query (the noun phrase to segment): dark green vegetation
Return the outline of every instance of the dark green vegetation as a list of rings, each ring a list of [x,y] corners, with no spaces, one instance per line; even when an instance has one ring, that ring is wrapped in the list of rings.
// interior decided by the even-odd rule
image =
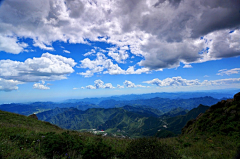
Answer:
[[[47,122],[39,121],[32,118],[16,114],[0,111],[0,158],[84,158],[93,159],[98,158],[102,159],[111,158],[147,158],[151,159],[156,158],[184,158],[188,159],[192,158],[197,159],[220,159],[233,158],[236,154],[240,141],[239,133],[240,93],[234,97],[234,100],[222,101],[210,107],[203,115],[199,115],[196,120],[192,120],[183,128],[183,132],[179,137],[163,138],[165,139],[153,138],[124,139],[109,137],[104,137],[96,135],[74,131],[70,131],[64,130]],[[203,110],[205,106],[200,106],[194,110],[189,111],[182,120],[188,119],[189,113],[196,114],[197,109]],[[161,135],[161,133],[171,136],[170,131],[164,130],[157,133]],[[122,109],[123,112],[127,110]]]
[[[234,99],[232,99],[224,100],[210,107],[204,114],[200,114],[197,119],[192,120],[191,119],[183,129],[183,134],[201,134],[208,133],[212,135],[213,136],[218,135],[231,136],[235,138],[239,138],[240,136],[240,93],[239,93],[234,96]]]
[[[199,105],[198,107],[191,110],[190,110],[187,114],[174,117],[168,118],[166,120],[166,124],[167,122],[169,126],[168,126],[167,130],[168,130],[177,134],[180,134],[181,133],[181,129],[185,126],[188,121],[196,118],[200,113],[203,113],[208,109],[210,108],[207,106]]]
[[[135,146],[131,144],[136,140],[123,139],[108,137],[103,137],[95,135],[88,133],[83,133],[74,131],[70,131],[64,130],[47,122],[39,121],[33,118],[11,113],[0,111],[0,158],[10,158],[8,159],[17,158],[42,158],[75,158],[92,159],[125,158],[129,158],[127,156],[131,155],[131,152],[134,147]],[[142,153],[146,152],[145,147],[148,150],[156,151],[160,150],[166,153],[164,157],[168,158],[173,156],[177,156],[177,152],[171,150],[174,149],[166,149],[165,144],[163,144],[157,139],[151,140],[145,139],[148,141],[148,145],[142,145]]]

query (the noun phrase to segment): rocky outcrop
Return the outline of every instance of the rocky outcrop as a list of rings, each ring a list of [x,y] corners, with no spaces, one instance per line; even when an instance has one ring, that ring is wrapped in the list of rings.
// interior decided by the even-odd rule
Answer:
[[[240,92],[236,94],[234,96],[234,101],[240,101]]]
[[[37,120],[38,120],[38,118],[36,114],[31,114],[33,115],[29,115],[29,117],[33,118]]]

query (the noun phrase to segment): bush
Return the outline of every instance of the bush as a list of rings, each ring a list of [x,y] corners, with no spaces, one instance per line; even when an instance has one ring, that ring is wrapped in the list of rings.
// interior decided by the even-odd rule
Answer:
[[[114,154],[114,150],[113,152],[112,147],[103,142],[103,140],[102,138],[99,138],[95,139],[95,141],[91,142],[90,141],[85,145],[82,153],[81,153],[83,157],[81,158],[86,159],[108,159],[113,158]]]
[[[125,158],[130,159],[130,158],[133,159],[166,159],[173,158],[175,159],[180,158],[180,155],[176,153],[172,147],[162,143],[157,139],[155,138],[139,138],[141,139],[132,140],[128,146],[125,153]]]
[[[45,136],[42,136],[42,140],[40,143],[42,148],[41,149],[42,154],[48,158],[53,158],[53,156],[64,156],[68,155],[68,152],[71,151],[75,151],[79,153],[83,149],[83,145],[81,140],[76,136],[68,134],[70,133],[68,132],[64,132],[61,134],[57,134],[54,132],[48,132],[50,133],[46,133]]]

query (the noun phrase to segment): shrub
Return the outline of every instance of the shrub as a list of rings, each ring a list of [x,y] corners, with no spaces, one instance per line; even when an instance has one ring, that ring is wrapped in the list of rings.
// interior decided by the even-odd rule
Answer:
[[[103,142],[103,140],[102,138],[99,138],[95,139],[95,141],[91,142],[90,141],[85,145],[82,153],[81,153],[83,157],[81,158],[86,159],[109,159],[113,157],[114,155],[114,150],[113,152],[112,147]]]
[[[62,156],[66,155],[69,151],[74,151],[79,152],[82,150],[83,146],[82,142],[80,139],[73,135],[70,135],[69,132],[64,132],[61,134],[57,134],[54,132],[48,132],[50,133],[46,133],[43,137],[42,135],[42,142],[40,142],[42,148],[41,149],[42,154],[48,158],[53,158],[53,156]]]
[[[139,138],[141,139],[132,140],[128,146],[125,153],[125,158],[137,159],[144,159],[142,158],[149,159],[166,159],[173,158],[175,159],[180,158],[179,154],[178,154],[174,151],[173,147],[169,146],[166,144],[161,143],[158,139],[154,138]]]

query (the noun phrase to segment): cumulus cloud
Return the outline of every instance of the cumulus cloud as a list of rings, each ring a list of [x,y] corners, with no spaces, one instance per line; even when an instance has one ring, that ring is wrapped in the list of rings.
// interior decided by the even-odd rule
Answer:
[[[89,85],[85,87],[88,89],[95,89],[97,88],[92,85]]]
[[[113,87],[111,83],[106,83],[105,86],[105,88],[112,89],[116,87]]]
[[[186,64],[182,67],[185,68],[192,68],[192,66],[187,64]]]
[[[4,36],[0,35],[0,51],[4,51],[8,53],[17,54],[25,50],[23,49],[26,48],[28,45],[25,43],[19,43],[17,39],[17,37],[8,36]]]
[[[183,78],[179,76],[177,77],[167,78],[163,80],[158,80],[160,79],[156,78],[150,81],[145,81],[142,83],[154,84],[161,87],[166,86],[185,86],[200,85],[200,84],[199,80],[195,79],[196,80],[191,80],[183,79]]]
[[[94,87],[93,85],[89,85],[85,87],[88,89],[101,89],[99,88],[108,89],[113,89],[116,87],[113,87],[111,83],[109,83],[103,84],[105,83],[101,80],[99,79],[94,81]]]
[[[45,84],[45,81],[42,81],[42,83],[35,83],[33,86],[34,89],[46,90],[50,89],[50,88],[43,84]]]
[[[117,65],[119,64],[114,64],[111,59],[108,59],[103,53],[99,53],[99,52],[95,55],[97,56],[95,60],[91,60],[88,58],[83,59],[85,60],[80,61],[81,63],[79,67],[82,68],[89,69],[85,72],[81,72],[77,74],[79,74],[86,77],[90,77],[94,75],[95,73],[112,74],[110,75],[123,74],[137,74],[146,73],[150,71],[148,68],[143,68],[135,70],[133,66],[130,66],[126,71],[122,69]]]
[[[16,85],[23,84],[23,82],[21,82],[14,80],[7,80],[0,78],[0,91],[4,91],[8,92],[6,91],[18,90],[18,86]]]
[[[135,70],[134,66],[130,66],[125,72],[125,74],[138,74],[147,73],[151,70],[149,68],[145,68],[145,67]]]
[[[240,78],[221,79],[217,80],[205,80],[202,82],[201,83],[198,79],[192,80],[183,79],[183,78],[179,76],[177,77],[168,78],[161,80],[160,80],[157,78],[154,79],[149,81],[144,81],[143,83],[153,84],[158,86],[161,87],[181,86],[200,86],[217,85],[226,85],[231,84],[240,83]]]
[[[202,85],[226,85],[235,84],[239,84],[240,82],[240,78],[228,78],[230,79],[225,79],[213,80],[209,80],[211,81],[206,80],[202,82]]]
[[[133,88],[137,87],[146,88],[147,86],[139,85],[141,84],[136,85],[132,82],[127,80],[125,80],[123,84],[127,87],[125,88]],[[124,86],[122,86],[118,85],[118,88],[124,88]],[[149,88],[150,87],[148,87],[148,88]]]
[[[124,88],[124,86],[122,86],[118,84],[117,83],[117,88],[121,88],[120,89]]]
[[[128,88],[133,88],[137,86],[132,82],[127,80],[126,81],[125,79],[124,85]]]
[[[93,54],[97,52],[93,49],[90,49],[92,50],[88,52],[83,55],[84,56],[88,56]]]
[[[108,56],[110,56],[116,61],[119,63],[124,63],[124,59],[125,61],[129,56],[127,52],[128,48],[129,50],[128,46],[122,46],[124,47],[116,48],[109,48]]]
[[[64,57],[59,55],[53,55],[48,53],[44,53],[41,57],[37,58],[35,57],[31,59],[31,58],[28,59],[23,62],[8,60],[0,60],[0,77],[6,79],[10,79],[19,81],[24,82],[37,82],[41,80],[49,81],[50,80],[57,80],[66,79],[66,75],[74,72],[73,68],[76,64],[73,59]]]
[[[38,0],[24,1],[9,0],[3,2],[1,6],[0,15],[1,26],[0,27],[0,50],[3,51],[16,54],[21,52],[27,47],[18,42],[17,38],[28,38],[33,39],[33,45],[45,50],[54,50],[52,43],[56,41],[75,43],[88,43],[88,41],[106,42],[112,46],[108,55],[112,57],[117,63],[123,63],[131,54],[143,58],[138,64],[150,70],[155,70],[178,67],[182,61],[188,68],[191,63],[197,63],[229,57],[240,56],[240,29],[240,16],[239,11],[240,1],[203,0],[199,1],[186,0],[182,1],[178,0],[153,0],[131,1],[127,0],[111,1],[84,1],[78,0],[72,1],[46,0],[36,1]],[[112,68],[105,71],[105,73],[112,74],[122,74],[122,70],[119,66],[108,61],[106,65]],[[85,76],[90,76],[98,71],[91,69],[81,74]],[[106,69],[105,65],[96,69]],[[230,29],[235,31],[230,33]],[[88,62],[86,60],[81,62]]]
[[[64,57],[59,55],[53,55],[48,53],[44,53],[41,57],[37,58],[36,57],[27,59],[23,62],[8,60],[0,60],[0,78],[11,83],[12,82],[16,84],[16,85],[25,82],[51,81],[64,79],[68,78],[65,76],[67,75],[74,72],[73,68],[76,64],[73,59]],[[34,88],[41,88],[43,89],[48,87],[43,85],[36,83],[35,85],[34,83]],[[1,88],[5,87],[4,83],[0,83]],[[10,87],[12,88],[16,88],[17,90],[17,87]]]
[[[238,74],[240,73],[240,68],[233,68],[235,69],[226,70],[228,69],[224,69],[217,71],[220,72],[216,74],[218,75],[222,75],[221,76],[225,75]]]

